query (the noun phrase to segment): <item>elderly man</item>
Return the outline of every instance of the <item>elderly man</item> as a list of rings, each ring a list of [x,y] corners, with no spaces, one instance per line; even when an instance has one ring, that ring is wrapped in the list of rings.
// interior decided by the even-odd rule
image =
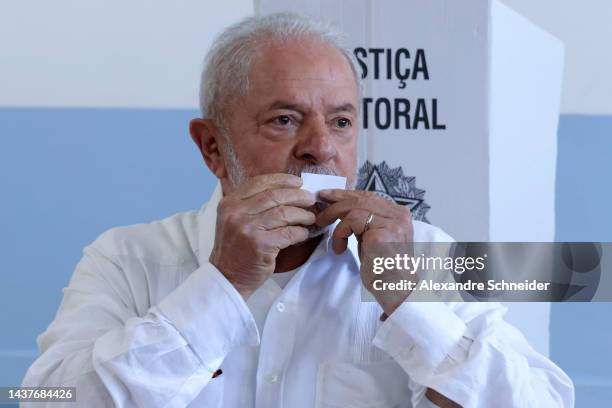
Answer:
[[[208,167],[220,181],[209,202],[201,210],[178,214],[159,222],[109,230],[84,250],[55,320],[38,340],[42,354],[29,370],[23,385],[75,386],[78,405],[133,407],[432,407],[565,407],[573,405],[573,385],[566,375],[550,361],[534,351],[518,331],[503,321],[504,308],[496,304],[410,302],[410,296],[385,298],[374,292],[377,302],[361,302],[361,284],[371,279],[371,271],[360,267],[361,251],[373,244],[447,241],[451,238],[435,227],[414,221],[406,208],[369,193],[351,190],[329,190],[319,193],[327,208],[316,207],[313,194],[301,188],[301,172],[342,175],[354,186],[357,163],[359,85],[350,54],[341,47],[337,34],[327,27],[295,15],[283,14],[247,19],[223,31],[206,58],[201,87],[202,118],[191,121],[190,132]]]

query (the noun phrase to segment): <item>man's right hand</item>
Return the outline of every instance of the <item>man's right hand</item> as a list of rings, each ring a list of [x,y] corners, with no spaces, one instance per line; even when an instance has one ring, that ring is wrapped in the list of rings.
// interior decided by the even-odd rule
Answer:
[[[209,261],[222,272],[246,300],[260,285],[274,273],[277,256],[280,250],[308,239],[308,231],[306,227],[315,223],[315,215],[305,209],[315,204],[315,195],[305,190],[301,190],[302,178],[287,174],[267,174],[254,177],[223,198],[218,205],[214,246]]]

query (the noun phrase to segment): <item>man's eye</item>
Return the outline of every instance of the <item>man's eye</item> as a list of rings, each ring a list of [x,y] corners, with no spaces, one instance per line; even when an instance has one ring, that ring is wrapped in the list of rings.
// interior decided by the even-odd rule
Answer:
[[[337,127],[342,128],[350,127],[352,124],[350,120],[346,118],[338,118],[336,122]]]
[[[277,117],[276,117],[274,121],[278,124],[284,126],[285,126],[291,123],[291,118],[287,115],[281,115]]]

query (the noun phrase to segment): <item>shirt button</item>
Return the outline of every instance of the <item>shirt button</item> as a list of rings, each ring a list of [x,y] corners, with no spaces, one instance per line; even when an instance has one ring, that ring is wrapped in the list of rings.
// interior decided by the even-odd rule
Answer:
[[[278,302],[276,307],[279,312],[284,312],[285,308],[285,304],[282,302]]]
[[[268,381],[271,383],[277,383],[279,380],[279,375],[275,374],[270,374],[268,377]]]

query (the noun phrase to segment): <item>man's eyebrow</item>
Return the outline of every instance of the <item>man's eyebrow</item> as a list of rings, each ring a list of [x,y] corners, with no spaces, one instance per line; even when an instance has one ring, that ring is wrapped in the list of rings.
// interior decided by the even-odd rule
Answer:
[[[357,111],[356,107],[352,104],[352,103],[348,102],[331,108],[329,113],[348,112],[352,113],[356,113]]]
[[[296,103],[280,100],[276,101],[269,106],[268,109],[269,110],[279,109],[292,110],[299,112],[305,112],[306,108],[302,105]]]
[[[298,103],[280,100],[273,102],[270,106],[269,104],[268,110],[280,109],[291,110],[302,113],[307,112],[308,108]],[[328,113],[332,114],[340,112],[345,112],[356,113],[357,109],[352,103],[346,102],[331,108]]]

